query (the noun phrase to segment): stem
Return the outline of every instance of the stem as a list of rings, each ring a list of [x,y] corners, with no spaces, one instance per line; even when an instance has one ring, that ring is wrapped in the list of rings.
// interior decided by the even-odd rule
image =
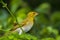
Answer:
[[[13,11],[12,13],[7,6],[8,5],[1,0],[1,2],[6,9],[7,9],[11,16],[15,19],[17,23],[23,32],[24,33],[25,33],[21,27],[20,26],[20,24],[19,24],[17,19],[16,16],[13,15]]]
[[[7,6],[5,7],[13,18],[15,18],[11,11],[9,10]]]

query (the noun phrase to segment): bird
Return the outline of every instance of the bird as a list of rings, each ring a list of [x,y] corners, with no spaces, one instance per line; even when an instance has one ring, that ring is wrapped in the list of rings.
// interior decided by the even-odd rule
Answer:
[[[27,15],[26,19],[23,20],[21,24],[18,25],[17,23],[14,24],[14,28],[9,31],[18,32],[19,36],[20,35],[24,32],[22,31],[27,32],[30,30],[31,30],[31,29],[33,26],[35,18],[38,14],[37,12],[29,12]],[[18,26],[20,25],[21,27]]]

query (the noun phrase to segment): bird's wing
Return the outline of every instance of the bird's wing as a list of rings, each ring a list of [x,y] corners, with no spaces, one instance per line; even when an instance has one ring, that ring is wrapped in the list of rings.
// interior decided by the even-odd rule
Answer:
[[[19,25],[21,26],[22,27],[26,25],[28,21],[27,19],[22,22],[22,23],[18,25],[18,24],[15,23],[13,26],[15,26],[9,31],[13,31],[17,29],[18,27],[19,29]]]
[[[22,27],[28,23],[28,20],[27,19],[25,20],[20,24]]]

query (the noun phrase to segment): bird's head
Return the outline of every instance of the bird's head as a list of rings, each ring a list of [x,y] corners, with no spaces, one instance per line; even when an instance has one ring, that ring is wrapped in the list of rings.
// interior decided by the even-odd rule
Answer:
[[[36,12],[29,12],[28,15],[28,17],[34,17],[38,15],[38,13]]]

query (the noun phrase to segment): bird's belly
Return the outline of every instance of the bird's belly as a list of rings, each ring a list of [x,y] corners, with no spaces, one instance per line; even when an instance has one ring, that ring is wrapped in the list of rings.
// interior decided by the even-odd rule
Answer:
[[[31,24],[28,24],[22,27],[22,29],[26,32],[27,32],[32,28],[33,24],[34,23],[29,23]]]
[[[23,28],[21,29],[22,28],[18,28],[14,31],[17,31],[19,34],[20,36],[23,32],[22,33],[22,29],[23,29],[24,32],[28,32],[33,26],[33,23],[30,23],[26,25],[22,27]]]

